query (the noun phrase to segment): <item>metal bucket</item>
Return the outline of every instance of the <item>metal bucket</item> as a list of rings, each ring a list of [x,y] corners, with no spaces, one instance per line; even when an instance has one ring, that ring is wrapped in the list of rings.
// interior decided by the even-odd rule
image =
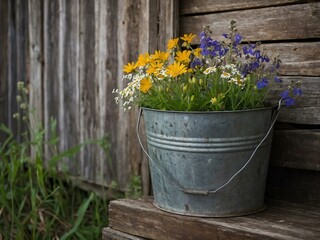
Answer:
[[[163,210],[174,213],[193,216],[214,217],[239,216],[258,212],[264,209],[265,188],[272,136],[272,128],[275,120],[272,116],[273,107],[255,110],[212,112],[183,112],[155,110],[143,108],[143,112],[148,148],[148,153],[154,198],[154,205]]]

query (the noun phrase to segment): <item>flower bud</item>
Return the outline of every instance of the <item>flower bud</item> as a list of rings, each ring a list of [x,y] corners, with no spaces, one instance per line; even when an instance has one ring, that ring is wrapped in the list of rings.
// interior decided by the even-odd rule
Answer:
[[[203,85],[204,82],[203,79],[199,79],[199,85]]]
[[[21,91],[24,87],[24,82],[20,81],[17,83],[17,87],[19,91],[20,90]]]
[[[195,77],[192,78],[192,83],[195,84],[196,84],[197,81]]]
[[[27,107],[26,103],[22,103],[21,105],[20,103],[20,108],[22,109],[26,109]]]
[[[186,84],[183,88],[183,91],[186,92],[188,88],[188,86]]]

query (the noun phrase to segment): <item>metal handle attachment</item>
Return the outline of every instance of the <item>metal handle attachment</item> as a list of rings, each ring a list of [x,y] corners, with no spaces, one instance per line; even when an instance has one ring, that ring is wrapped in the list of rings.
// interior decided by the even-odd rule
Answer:
[[[199,195],[207,195],[216,193],[220,190],[227,186],[240,172],[242,172],[251,161],[254,156],[259,148],[267,138],[272,130],[275,123],[279,115],[279,111],[281,107],[282,99],[280,99],[277,108],[274,110],[270,126],[267,132],[263,138],[260,142],[255,148],[250,157],[244,165],[227,181],[222,185],[216,189],[214,190],[204,190],[188,189],[182,186],[172,179],[166,174],[165,174],[152,158],[150,156],[144,147],[141,141],[139,133],[140,127],[140,121],[142,114],[142,108],[140,108],[140,110],[136,128],[137,136],[138,136],[138,140],[142,149],[147,156],[150,160],[157,168],[165,178],[171,182],[173,186],[177,188],[179,190],[185,193]]]

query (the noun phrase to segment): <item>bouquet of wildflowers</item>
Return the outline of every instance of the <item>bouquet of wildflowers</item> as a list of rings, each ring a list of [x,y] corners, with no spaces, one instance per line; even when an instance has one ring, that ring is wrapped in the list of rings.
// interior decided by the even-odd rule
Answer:
[[[121,103],[124,110],[129,109],[133,106],[138,106],[163,110],[190,111],[214,111],[254,109],[266,107],[266,101],[274,84],[281,84],[282,81],[277,74],[281,61],[276,57],[272,59],[260,49],[260,44],[241,44],[242,37],[236,28],[235,21],[230,21],[229,34],[223,34],[226,41],[220,42],[211,38],[211,29],[206,26],[200,34],[200,45],[194,48],[191,44],[196,34],[186,34],[182,37],[168,40],[167,52],[157,51],[153,54],[141,54],[136,62],[128,63],[124,68],[124,79],[129,81],[127,87],[121,91],[114,90],[118,95],[115,100]],[[283,91],[279,97],[289,106],[294,104],[294,97],[302,94],[301,89],[294,84]]]

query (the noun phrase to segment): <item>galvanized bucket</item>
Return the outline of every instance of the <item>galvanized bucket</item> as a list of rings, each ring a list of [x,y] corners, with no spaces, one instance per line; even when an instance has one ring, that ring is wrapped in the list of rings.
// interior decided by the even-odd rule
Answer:
[[[266,179],[269,159],[272,135],[272,130],[278,111],[274,114],[274,107],[254,110],[213,112],[183,112],[155,110],[143,108],[143,114],[147,139],[148,153],[154,198],[154,205],[162,210],[183,215],[209,217],[221,217],[245,215],[261,211],[265,208],[264,200]]]

